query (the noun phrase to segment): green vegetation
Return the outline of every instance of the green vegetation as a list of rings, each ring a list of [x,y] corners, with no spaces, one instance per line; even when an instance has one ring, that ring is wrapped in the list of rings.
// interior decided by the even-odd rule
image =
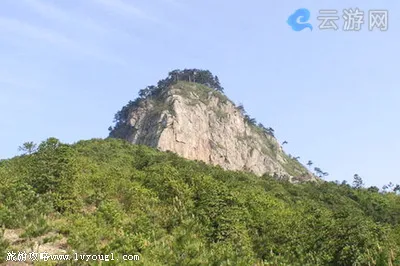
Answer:
[[[178,84],[182,85],[183,84],[196,85],[194,86],[177,86],[177,88],[182,88],[184,93],[189,94],[189,88],[196,91],[201,95],[200,99],[205,101],[208,97],[208,92],[211,92],[220,99],[221,102],[225,102],[229,99],[223,94],[224,90],[220,83],[219,78],[207,70],[195,69],[185,69],[183,70],[174,70],[168,73],[168,77],[159,81],[156,86],[152,85],[145,88],[138,92],[139,97],[133,101],[129,101],[122,109],[115,114],[114,119],[115,126],[109,126],[110,137],[120,138],[124,138],[131,129],[128,123],[129,115],[132,110],[139,107],[145,100],[149,100],[158,107],[158,111],[169,110],[173,115],[173,110],[170,110],[168,105],[167,107],[162,96],[165,91],[169,89],[174,85]]]
[[[265,127],[262,123],[258,123],[257,125],[257,121],[256,119],[249,116],[246,111],[243,105],[241,104],[239,104],[236,108],[244,117],[244,121],[260,134],[264,134],[268,136],[275,137],[274,133],[274,129],[270,127]]]
[[[177,94],[180,95],[186,99],[192,100],[192,105],[195,105],[199,103],[199,101],[206,105],[208,105],[211,98],[210,96],[216,97],[219,99],[219,103],[223,104],[228,102],[229,100],[222,92],[212,89],[202,84],[195,83],[191,82],[182,81],[178,81],[176,84],[172,85],[172,89],[176,89]]]
[[[290,174],[294,176],[303,175],[307,175],[307,171],[304,167],[298,160],[299,157],[294,157],[289,154],[290,155],[287,155],[284,153],[281,155],[285,158],[286,162],[287,163],[283,164],[284,169]]]
[[[223,122],[224,121],[228,118],[228,113],[223,111],[224,110],[219,109],[215,109],[214,111],[219,121]]]
[[[136,265],[344,265],[400,265],[400,197],[397,190],[382,192],[364,188],[357,182],[357,188],[331,182],[306,183],[296,185],[286,182],[280,182],[266,175],[258,177],[248,173],[227,171],[198,162],[186,160],[170,152],[163,153],[144,146],[132,145],[122,140],[114,139],[81,141],[73,145],[66,145],[51,137],[36,149],[12,159],[0,161],[0,227],[7,229],[22,229],[21,237],[28,247],[29,242],[42,235],[45,243],[61,237],[67,239],[67,249],[89,254],[140,254],[141,260]],[[0,236],[0,260],[5,261],[5,251],[17,248],[5,240],[1,229]],[[75,261],[67,263],[57,265],[80,265]],[[124,265],[115,261],[105,265]]]

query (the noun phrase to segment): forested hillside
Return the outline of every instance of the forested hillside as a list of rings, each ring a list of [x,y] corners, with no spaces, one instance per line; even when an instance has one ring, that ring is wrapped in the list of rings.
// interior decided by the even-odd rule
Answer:
[[[140,260],[126,265],[341,265],[400,265],[400,197],[393,192],[382,193],[372,189],[328,182],[315,182],[296,184],[276,180],[268,176],[259,177],[247,173],[227,171],[198,162],[185,160],[172,153],[160,152],[145,146],[132,145],[122,140],[114,139],[81,141],[73,145],[62,144],[53,137],[38,145],[25,145],[25,154],[9,160],[0,160],[0,224],[3,228],[0,240],[1,261],[5,263],[6,251],[28,249],[36,242],[42,245],[53,246],[71,253],[75,251],[87,254],[140,254]],[[7,232],[18,232],[18,242],[7,237]],[[81,261],[68,261],[57,265],[84,265]],[[124,265],[121,261],[111,261],[105,265]]]

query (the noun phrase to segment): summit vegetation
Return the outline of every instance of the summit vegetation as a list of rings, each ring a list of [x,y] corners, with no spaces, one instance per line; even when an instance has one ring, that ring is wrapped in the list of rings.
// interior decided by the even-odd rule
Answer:
[[[114,115],[114,126],[110,126],[108,129],[110,133],[108,136],[118,138],[123,138],[129,130],[128,119],[131,111],[140,107],[144,100],[150,100],[166,109],[167,107],[163,105],[162,93],[166,91],[176,84],[180,84],[177,88],[182,92],[189,92],[195,89],[197,93],[199,92],[207,95],[207,93],[211,91],[218,92],[214,95],[221,98],[223,102],[230,100],[224,95],[224,89],[219,80],[218,76],[212,74],[209,70],[195,69],[187,69],[181,70],[177,69],[169,72],[167,78],[158,81],[157,85],[148,86],[138,91],[138,96],[135,100],[131,100]],[[270,136],[275,137],[273,128],[264,126],[262,123],[258,123],[256,119],[251,117],[246,111],[243,105],[240,104],[236,106],[238,110],[243,116],[245,121],[259,130]],[[193,84],[198,86],[190,86]]]
[[[140,90],[136,99],[127,103],[122,109],[115,114],[114,119],[115,127],[109,126],[110,136],[113,136],[113,131],[118,131],[119,128],[126,126],[127,120],[130,113],[132,109],[139,107],[141,102],[145,99],[154,99],[160,96],[161,92],[168,90],[172,85],[176,84],[181,81],[187,82],[191,82],[203,85],[216,91],[223,93],[224,89],[221,85],[218,76],[214,76],[209,70],[191,69],[186,69],[182,70],[174,70],[168,73],[168,76],[164,79],[158,81],[157,85],[152,85]]]

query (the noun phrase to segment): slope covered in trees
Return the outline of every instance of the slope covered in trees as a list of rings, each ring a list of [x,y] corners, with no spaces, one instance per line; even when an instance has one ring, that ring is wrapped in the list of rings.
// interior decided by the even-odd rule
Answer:
[[[198,162],[185,160],[171,153],[163,153],[144,146],[133,145],[118,139],[80,141],[73,145],[62,144],[57,139],[51,138],[37,146],[30,144],[26,154],[9,160],[0,161],[0,224],[3,231],[21,229],[18,243],[9,243],[5,237],[0,238],[0,257],[4,262],[6,251],[26,246],[39,237],[48,244],[61,238],[66,240],[65,249],[69,252],[75,251],[88,254],[139,254],[140,258],[136,265],[255,265],[400,265],[400,197],[394,193],[381,193],[361,187],[354,188],[329,182],[294,184],[276,180],[268,176],[259,177],[246,173],[227,171]],[[69,261],[58,265],[80,265],[77,261]],[[109,265],[123,265],[121,261],[112,261]]]

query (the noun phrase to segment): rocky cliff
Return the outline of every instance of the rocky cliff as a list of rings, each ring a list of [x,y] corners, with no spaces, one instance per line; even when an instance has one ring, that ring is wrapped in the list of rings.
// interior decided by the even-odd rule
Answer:
[[[278,178],[286,178],[293,182],[311,180],[315,180],[314,176],[301,164],[295,159],[285,154],[275,137],[263,128],[248,121],[242,111],[222,93],[200,84],[192,82],[178,82],[160,91],[155,95],[140,99],[123,108],[125,116],[114,128],[110,128],[110,137],[123,138],[134,144],[142,144],[157,148],[163,151],[172,151],[188,159],[199,160],[231,170],[249,171],[259,175],[267,173]]]

